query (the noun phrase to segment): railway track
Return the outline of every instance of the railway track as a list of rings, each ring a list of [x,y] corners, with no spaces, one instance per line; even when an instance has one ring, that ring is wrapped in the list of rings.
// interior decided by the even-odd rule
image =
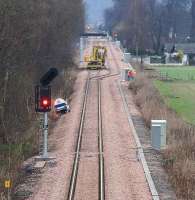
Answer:
[[[98,82],[98,134],[99,132],[98,139],[99,156],[99,200],[104,200],[105,198],[105,186],[104,169],[104,164],[103,147],[103,143],[102,126],[102,119],[101,102],[101,80],[97,80]]]
[[[92,79],[90,77],[90,73],[89,71],[87,82],[86,82],[84,98],[83,102],[81,115],[79,128],[78,132],[78,136],[76,144],[75,156],[72,171],[70,182],[69,190],[67,200],[74,200],[75,196],[75,192],[77,187],[77,178],[79,170],[80,156],[81,149],[82,143],[82,139],[84,132],[84,126],[86,118],[87,104],[87,103],[89,96],[89,87],[91,83]],[[98,199],[100,200],[104,200],[105,198],[105,185],[104,170],[104,166],[103,145],[102,124],[101,98],[101,80],[98,78],[99,79],[95,80],[97,82],[98,94],[98,107],[97,105],[98,111],[98,117],[97,115],[98,123],[98,131],[97,129],[98,137],[98,164],[97,162],[98,168],[98,182],[99,180],[98,187]],[[84,189],[88,190],[88,187]]]

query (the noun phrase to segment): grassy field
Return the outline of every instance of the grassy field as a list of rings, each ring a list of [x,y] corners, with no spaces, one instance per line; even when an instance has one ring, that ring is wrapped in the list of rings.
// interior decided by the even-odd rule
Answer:
[[[164,67],[166,66],[161,66],[157,67],[152,67],[161,73],[163,74],[167,74],[168,77],[175,80],[195,80],[195,67],[179,66],[173,66],[175,67],[168,66]]]
[[[167,73],[170,80],[171,79],[173,80],[171,81],[165,81],[155,80],[154,82],[156,87],[164,98],[167,105],[178,113],[186,122],[191,123],[195,125],[195,67],[156,67],[154,68],[162,73]]]
[[[186,82],[166,82],[158,81],[159,80],[155,81],[155,85],[156,87],[164,97],[165,101],[169,107],[176,111],[184,120],[190,123],[195,124],[195,82],[188,83]]]

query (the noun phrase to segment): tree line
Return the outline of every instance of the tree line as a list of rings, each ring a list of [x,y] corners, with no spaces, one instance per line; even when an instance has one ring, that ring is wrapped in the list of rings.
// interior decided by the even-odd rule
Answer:
[[[163,47],[166,42],[195,42],[195,0],[162,0],[164,1],[156,0],[113,0],[114,4],[113,8],[109,9],[105,12],[105,24],[107,29],[111,32],[115,32],[127,48],[139,49],[139,51],[151,51],[156,53],[160,53]]]
[[[18,1],[14,0],[0,0],[0,78],[0,90],[1,94],[0,107],[0,141],[6,142],[8,133],[14,135],[22,133],[29,125],[33,119],[34,99],[33,95],[34,87],[41,75],[50,67],[56,67],[62,70],[73,65],[73,55],[75,48],[76,42],[84,27],[84,6],[81,0],[62,0],[22,0]]]
[[[8,172],[8,143],[11,151],[11,177],[14,178],[14,174],[24,158],[24,149],[31,155],[33,146],[35,142],[39,125],[37,120],[40,116],[35,114],[34,107],[34,86],[39,82],[39,78],[51,67],[55,67],[59,69],[61,77],[53,84],[56,95],[61,90],[68,91],[70,76],[65,81],[62,72],[67,74],[71,67],[75,67],[74,60],[74,56],[76,52],[77,44],[80,34],[84,31],[85,15],[84,4],[82,0],[4,0],[0,0],[0,98],[0,179],[4,180]],[[0,183],[0,193],[2,190],[2,180]]]

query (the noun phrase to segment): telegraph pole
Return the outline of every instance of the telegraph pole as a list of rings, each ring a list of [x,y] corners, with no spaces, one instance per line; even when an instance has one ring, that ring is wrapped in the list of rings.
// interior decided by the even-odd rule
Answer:
[[[135,38],[136,52],[136,60],[138,63],[138,53],[139,49],[138,44],[138,32],[137,17],[137,0],[134,0],[134,16],[135,22],[134,20],[135,26]]]

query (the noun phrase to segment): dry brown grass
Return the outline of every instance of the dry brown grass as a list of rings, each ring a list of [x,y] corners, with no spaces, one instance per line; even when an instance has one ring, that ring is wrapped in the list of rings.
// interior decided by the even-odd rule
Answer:
[[[166,151],[162,152],[164,159],[164,166],[169,174],[169,178],[175,190],[178,197],[183,200],[195,200],[195,194],[194,188],[195,180],[195,127],[185,123],[181,118],[179,118],[175,112],[167,107],[164,102],[158,91],[153,84],[152,80],[147,77],[144,73],[138,73],[136,80],[129,84],[129,88],[134,92],[135,96],[135,101],[137,105],[141,111],[147,127],[150,127],[151,121],[153,119],[166,119],[168,124],[167,131],[168,141],[168,145]]]

